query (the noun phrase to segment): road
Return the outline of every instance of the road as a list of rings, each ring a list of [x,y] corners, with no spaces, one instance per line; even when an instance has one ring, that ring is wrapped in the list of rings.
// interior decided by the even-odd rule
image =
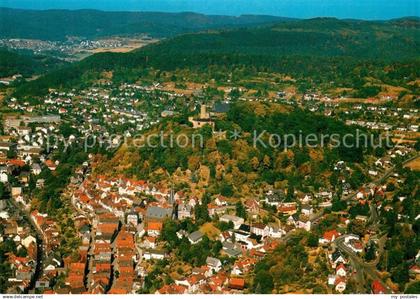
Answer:
[[[35,290],[36,281],[42,276],[43,271],[44,247],[44,242],[42,232],[40,232],[30,216],[30,213],[22,207],[14,200],[11,198],[7,202],[15,208],[22,216],[27,223],[31,225],[31,229],[35,234],[37,249],[37,253],[35,270],[29,285],[27,289],[26,289],[24,293],[29,293]]]
[[[390,294],[393,291],[381,280],[376,271],[376,267],[384,250],[387,235],[382,235],[378,240],[378,254],[374,261],[368,262],[363,261],[360,257],[344,244],[344,239],[346,235],[343,235],[335,240],[334,242],[339,249],[348,256],[351,263],[356,271],[356,280],[358,283],[357,288],[359,293],[363,293],[366,291],[365,284],[365,274],[375,280],[376,279],[380,281],[385,287]],[[368,221],[372,230],[379,230],[379,222],[377,210],[375,204],[371,203],[369,207],[370,209],[370,216]],[[396,167],[394,166],[385,172],[382,176],[371,183],[378,184],[384,181],[395,171]],[[310,219],[314,224],[324,213],[324,209],[322,209]],[[280,239],[285,242],[289,241],[295,230],[291,230]],[[354,191],[354,192],[344,197],[342,199],[348,201],[353,199],[359,191]],[[402,166],[418,158],[420,154],[418,154],[402,162]]]
[[[370,262],[366,262],[359,257],[354,251],[345,245],[344,240],[346,235],[341,236],[334,241],[338,249],[339,249],[348,256],[354,269],[357,270],[356,279],[359,283],[358,288],[365,285],[365,279],[364,274],[365,274],[374,280],[379,280],[386,289],[388,293],[392,293],[392,291],[381,279],[377,274],[376,267],[384,250],[385,245],[387,238],[386,234],[380,237],[377,242],[378,246],[376,259]],[[370,228],[375,231],[379,231],[379,220],[377,210],[375,204],[371,203],[369,207],[370,211],[370,216],[368,222],[370,224]],[[385,172],[380,178],[377,179],[372,183],[376,184],[384,182],[395,170],[396,165]],[[420,154],[418,154],[402,162],[403,166],[408,163],[418,158]],[[346,197],[346,200],[350,200],[354,198],[357,193],[357,191]]]
[[[344,235],[337,238],[334,242],[338,249],[343,253],[347,255],[353,267],[357,272],[356,280],[359,282],[358,288],[364,287],[365,283],[365,279],[363,274],[365,274],[373,280],[379,280],[384,286],[387,290],[387,293],[392,293],[392,291],[386,284],[382,282],[382,280],[377,273],[376,268],[377,263],[379,262],[380,254],[378,254],[377,258],[372,262],[368,263],[361,259],[353,250],[348,247],[344,242],[346,235]]]
[[[383,182],[395,171],[396,167],[395,165],[388,170],[379,178],[369,183],[372,184],[378,184]],[[420,154],[416,154],[416,155],[403,161],[402,164],[403,166],[416,159],[419,157],[420,157]],[[350,200],[354,198],[358,192],[357,190],[348,195],[343,197],[342,199],[348,201],[346,200]]]

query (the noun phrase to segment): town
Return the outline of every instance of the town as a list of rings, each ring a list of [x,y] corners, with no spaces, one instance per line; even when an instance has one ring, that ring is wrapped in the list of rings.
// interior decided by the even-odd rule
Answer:
[[[419,112],[420,106],[419,11],[415,1],[323,1],[266,1],[224,0],[144,1],[14,1],[6,1],[0,9],[0,232],[0,293],[6,296],[119,295],[184,295],[319,294],[337,297],[348,295],[418,296],[420,292],[420,147]]]
[[[72,159],[78,163],[73,169],[59,170],[69,157],[54,154],[67,142],[77,148],[80,138],[94,135],[109,137],[105,149],[118,149],[123,140],[181,114],[186,105],[193,108],[201,106],[200,116],[188,118],[194,128],[214,127],[213,120],[226,112],[234,100],[227,91],[222,101],[212,102],[202,89],[186,92],[171,90],[157,83],[149,85],[124,84],[118,85],[104,82],[97,86],[68,92],[51,91],[42,101],[24,102],[12,97],[7,107],[14,112],[4,117],[0,148],[2,154],[0,179],[4,200],[0,200],[2,237],[0,246],[8,248],[8,292],[29,292],[49,294],[121,294],[149,292],[160,294],[204,293],[250,293],[256,264],[277,251],[278,246],[295,238],[308,238],[303,249],[309,267],[323,267],[315,287],[329,293],[371,292],[377,294],[394,292],[397,288],[390,282],[389,274],[382,274],[377,267],[382,261],[387,237],[377,213],[386,213],[400,208],[408,200],[397,190],[409,181],[410,173],[401,166],[418,164],[418,152],[409,138],[418,132],[417,109],[404,109],[372,104],[340,104],[331,98],[303,95],[301,100],[280,93],[274,98],[239,98],[235,101],[270,102],[302,107],[314,113],[333,118],[340,117],[349,124],[391,133],[396,142],[393,148],[385,149],[380,159],[372,160],[367,173],[369,182],[355,185],[349,181],[353,170],[344,160],[330,166],[340,188],[321,187],[311,190],[289,190],[270,188],[260,195],[237,198],[220,194],[213,196],[205,193],[200,197],[176,188],[173,179],[158,181],[138,180],[122,175],[109,176],[93,172],[101,148]],[[420,279],[420,252],[417,252],[408,269],[409,275],[404,281]],[[62,194],[46,195],[54,180],[61,181],[66,174],[70,180],[63,180]],[[58,208],[54,208],[58,198],[53,198],[48,204],[39,202],[39,196],[60,196],[63,203]],[[398,212],[395,222],[403,224],[409,216]],[[63,137],[51,143],[51,135]],[[297,287],[290,286],[289,291],[300,291]],[[57,212],[49,215],[48,210]]]
[[[90,55],[93,53],[108,51],[127,52],[134,49],[148,44],[152,42],[156,42],[156,40],[146,35],[138,35],[140,36],[120,37],[116,36],[111,38],[107,38],[94,40],[87,39],[80,37],[69,37],[64,41],[54,41],[31,39],[18,39],[14,38],[10,39],[0,39],[0,47],[6,47],[10,49],[21,51],[31,51],[36,55],[48,55],[62,59],[66,61],[77,61]]]

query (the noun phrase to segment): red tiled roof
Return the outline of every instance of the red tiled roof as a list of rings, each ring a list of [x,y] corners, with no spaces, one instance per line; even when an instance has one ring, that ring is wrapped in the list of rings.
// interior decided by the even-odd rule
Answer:
[[[67,277],[66,282],[66,283],[70,285],[72,287],[80,287],[84,285],[83,283],[84,277],[83,275],[71,274]]]
[[[334,284],[337,285],[342,282],[346,283],[346,282],[345,278],[340,277],[336,277]]]
[[[114,223],[100,223],[99,225],[98,223],[97,231],[99,232],[112,234],[113,233],[118,229],[118,224]]]
[[[26,162],[25,164],[25,161],[16,159],[12,159],[8,160],[9,165],[11,165],[21,167],[25,166]]]
[[[99,263],[95,265],[95,268],[97,272],[110,272],[111,270],[111,264],[107,263]]]
[[[118,235],[116,239],[116,247],[119,248],[134,248],[134,240],[133,235],[125,231],[121,231]]]
[[[177,284],[172,284],[170,285],[165,285],[160,289],[157,291],[161,294],[181,294],[185,293],[186,289],[184,286],[176,285]]]
[[[55,169],[56,168],[56,164],[51,160],[46,160],[45,163],[45,165],[49,168]]]
[[[70,269],[70,271],[75,272],[84,272],[85,268],[86,265],[83,263],[71,263],[69,267]]]
[[[336,273],[339,269],[342,269],[346,271],[346,269],[344,265],[345,264],[340,263],[337,267],[336,269]]]
[[[242,278],[231,278],[229,282],[229,286],[230,288],[239,289],[243,289],[245,286],[245,280]]]
[[[151,243],[155,243],[156,241],[156,237],[148,236],[146,236],[145,239],[146,240]]]
[[[129,267],[125,266],[127,267],[120,266],[118,269],[118,271],[121,273],[119,274],[124,273],[124,275],[129,275],[134,274],[134,271],[132,267]]]
[[[332,238],[336,238],[340,235],[335,229],[333,230],[332,230],[324,232],[323,237],[325,239],[331,241],[334,239]]]
[[[158,230],[158,231],[162,230],[163,224],[160,222],[148,222],[147,226],[147,230]]]
[[[376,280],[375,279],[372,283],[372,290],[374,294],[384,294],[386,291],[385,287],[384,287],[380,281]]]
[[[109,294],[128,294],[128,291],[123,289],[116,288],[112,288],[108,293]]]
[[[279,211],[283,213],[285,213],[295,211],[297,210],[296,206],[281,206],[280,208],[279,206]]]

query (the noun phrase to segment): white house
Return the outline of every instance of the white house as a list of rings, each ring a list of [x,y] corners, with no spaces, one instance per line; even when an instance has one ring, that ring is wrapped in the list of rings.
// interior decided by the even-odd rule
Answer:
[[[29,247],[31,243],[35,243],[36,245],[36,238],[30,235],[29,236],[22,240],[22,242],[21,242],[24,247],[27,248]]]
[[[226,215],[221,216],[219,220],[220,221],[224,222],[228,222],[228,224],[231,220],[234,225],[234,228],[237,229],[244,223],[244,219],[243,218],[232,215],[224,214]]]
[[[190,234],[189,233],[188,239],[192,244],[196,244],[201,241],[204,235],[204,234],[199,231],[196,231],[194,232]]]
[[[42,170],[40,165],[38,163],[34,163],[32,166],[32,169],[31,170],[33,174],[37,176],[38,175],[40,174]]]
[[[213,271],[215,272],[219,272],[221,270],[222,264],[220,260],[216,258],[211,257],[207,257],[206,262],[207,266]]]
[[[8,181],[8,177],[7,173],[2,172],[1,174],[0,172],[0,182],[3,183],[7,183]]]
[[[285,233],[285,231],[281,229],[281,228],[274,224],[269,224],[269,236],[272,238],[281,238]]]
[[[339,264],[336,268],[336,273],[338,276],[345,277],[347,274],[346,268],[345,268],[344,264]]]
[[[157,259],[159,260],[163,260],[165,258],[165,254],[164,252],[160,250],[151,249],[143,252],[143,258],[147,260]]]
[[[296,227],[299,228],[303,229],[307,231],[310,231],[311,227],[311,221],[305,221],[307,222],[301,221],[300,220],[296,222]]]
[[[261,223],[251,224],[251,233],[252,233],[258,236],[267,237],[270,233],[270,227],[267,225]]]
[[[335,282],[335,290],[338,292],[343,293],[346,288],[346,283],[345,279],[340,277],[336,277]]]
[[[309,205],[302,205],[301,210],[302,214],[307,215],[305,216],[309,216],[312,215],[314,211],[312,207]]]

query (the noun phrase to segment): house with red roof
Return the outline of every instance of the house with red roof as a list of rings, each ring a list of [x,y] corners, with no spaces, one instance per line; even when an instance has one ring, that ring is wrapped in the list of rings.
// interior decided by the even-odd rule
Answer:
[[[169,285],[165,285],[161,288],[154,293],[156,294],[186,294],[187,292],[187,288],[184,286],[175,284],[171,284]]]
[[[163,223],[162,222],[152,221],[148,221],[146,225],[146,231],[149,236],[158,237],[160,234],[163,227]]]
[[[244,204],[246,208],[247,211],[252,214],[258,214],[260,209],[259,204],[255,199],[247,199]]]
[[[47,166],[50,171],[55,171],[57,167],[56,163],[51,160],[47,160],[44,162],[46,166]]]
[[[336,278],[334,283],[335,285],[335,290],[338,292],[343,293],[346,288],[346,282],[345,278],[339,276],[337,277]]]
[[[336,275],[340,276],[341,277],[345,277],[347,275],[347,271],[344,264],[340,263],[342,264],[339,264],[336,268]]]
[[[99,223],[97,227],[97,231],[96,233],[97,237],[100,236],[105,240],[110,241],[110,240],[118,228],[118,224],[114,223]]]
[[[296,203],[293,202],[292,204],[290,203],[285,203],[281,204],[278,208],[278,211],[284,215],[289,215],[289,216],[293,215],[297,213],[297,207]]]
[[[411,277],[414,277],[414,279],[419,280],[420,280],[420,267],[416,264],[412,265],[409,269],[409,273]]]
[[[323,237],[319,239],[319,243],[322,244],[328,244],[332,242],[338,237],[340,236],[340,233],[338,232],[334,229],[335,230],[331,230],[324,232]]]
[[[386,289],[383,285],[379,280],[374,280],[372,283],[371,287],[373,295],[374,294],[386,294]]]
[[[110,273],[111,269],[111,264],[108,262],[105,262],[101,263],[97,263],[93,266],[92,271],[92,273],[106,272]]]
[[[8,160],[7,164],[8,166],[21,167],[25,166],[26,164],[24,160],[15,159],[11,159],[9,160]]]
[[[229,283],[229,287],[230,289],[243,290],[245,287],[245,280],[243,278],[235,277],[234,278],[230,278]]]
[[[130,248],[130,249],[134,248],[134,238],[132,234],[123,229],[123,231],[122,229],[116,238],[115,243],[116,250],[117,249]]]

